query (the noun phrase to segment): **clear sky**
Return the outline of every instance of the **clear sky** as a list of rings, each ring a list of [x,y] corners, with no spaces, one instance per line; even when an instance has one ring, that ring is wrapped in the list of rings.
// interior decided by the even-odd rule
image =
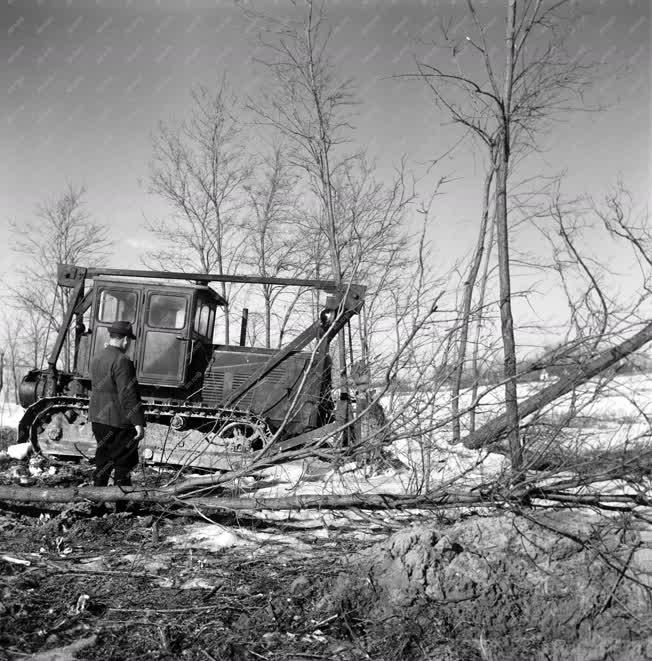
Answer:
[[[256,25],[230,0],[0,0],[0,88],[3,100],[0,121],[1,168],[0,175],[0,256],[3,275],[9,276],[16,257],[12,255],[8,221],[33,218],[37,204],[57,196],[69,183],[88,187],[87,206],[97,220],[111,226],[117,246],[111,266],[138,267],[143,249],[151,243],[142,220],[165,213],[159,201],[146,192],[152,135],[159,121],[182,117],[188,110],[190,86],[200,83],[213,84],[226,75],[240,96],[255,95],[265,78],[253,60],[262,53],[256,46]],[[629,185],[639,206],[647,203],[650,189],[650,0],[582,0],[574,4],[583,17],[572,48],[585,49],[607,65],[589,100],[609,105],[605,112],[576,114],[556,125],[543,142],[546,152],[528,161],[524,174],[550,174],[567,169],[567,194],[600,193],[620,176]],[[465,8],[460,0],[335,0],[326,3],[335,28],[334,52],[343,74],[356,79],[361,105],[354,139],[377,157],[381,168],[389,169],[405,154],[417,168],[445,152],[460,135],[435,109],[423,84],[391,77],[414,69],[412,53],[429,51],[417,41],[431,39],[436,19],[450,17],[454,26]],[[446,268],[470,249],[478,216],[480,166],[469,145],[441,163],[431,177],[447,175],[457,178],[439,201],[430,235],[433,242],[432,258]],[[630,271],[615,247],[595,244],[590,249],[621,269],[625,289]],[[495,12],[503,22],[504,0],[477,0],[484,12]],[[287,1],[260,1],[257,6],[277,15],[287,12]],[[525,232],[518,239],[536,251],[537,234]],[[548,297],[542,305],[552,312],[556,302]]]

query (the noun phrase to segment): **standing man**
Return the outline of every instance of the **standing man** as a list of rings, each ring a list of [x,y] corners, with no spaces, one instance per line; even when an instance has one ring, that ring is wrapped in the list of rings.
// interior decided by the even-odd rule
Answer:
[[[109,343],[103,351],[96,355],[92,362],[91,369],[92,388],[89,409],[89,415],[97,445],[93,480],[95,486],[106,486],[112,471],[114,471],[114,485],[119,486],[131,486],[130,473],[138,463],[138,441],[144,438],[145,418],[142,403],[139,395],[134,363],[125,355],[131,340],[135,339],[131,322],[125,321],[116,321],[109,327]],[[116,506],[116,512],[125,508]]]

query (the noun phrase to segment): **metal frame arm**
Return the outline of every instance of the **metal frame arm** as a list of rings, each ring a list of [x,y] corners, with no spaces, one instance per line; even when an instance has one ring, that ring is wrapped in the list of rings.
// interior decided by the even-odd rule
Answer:
[[[193,281],[199,283],[219,282],[247,284],[263,284],[287,286],[299,286],[324,290],[328,292],[337,291],[338,287],[334,281],[330,280],[269,277],[223,274],[189,273],[181,272],[102,268],[85,268],[72,265],[58,264],[58,284],[65,287],[73,287],[79,279],[90,279],[100,276],[114,276]]]
[[[48,365],[50,369],[54,371],[64,343],[67,334],[79,301],[80,295],[84,288],[84,278],[76,282],[75,288],[69,301],[68,307],[65,314],[58,332],[56,340],[52,351],[48,360]]]

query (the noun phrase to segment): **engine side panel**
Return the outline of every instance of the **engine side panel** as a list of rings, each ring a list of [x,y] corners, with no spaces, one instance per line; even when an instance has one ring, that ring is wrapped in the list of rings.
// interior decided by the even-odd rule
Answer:
[[[310,352],[298,352],[276,367],[233,404],[237,409],[249,411],[267,420],[273,430],[282,426],[288,434],[300,433],[319,425],[318,413],[324,362]],[[275,350],[245,349],[238,347],[236,351],[226,347],[215,349],[211,364],[204,377],[202,402],[206,405],[218,408],[228,399],[229,395],[239,387],[274,354]]]

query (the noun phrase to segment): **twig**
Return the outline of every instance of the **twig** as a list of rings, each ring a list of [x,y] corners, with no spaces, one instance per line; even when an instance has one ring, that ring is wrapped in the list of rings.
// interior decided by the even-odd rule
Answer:
[[[349,634],[351,642],[357,649],[363,653],[366,659],[371,659],[370,655],[369,655],[365,649],[361,647],[357,641],[357,637],[355,635],[348,622],[346,617],[343,617],[342,620]]]
[[[118,612],[130,612],[153,613],[183,613],[191,611],[206,611],[218,608],[224,607],[224,603],[219,605],[205,606],[190,606],[182,608],[172,609],[133,608],[108,608],[107,611]]]
[[[62,562],[68,560],[63,558],[52,558],[47,560],[39,558],[37,554],[29,554],[33,560],[25,560],[18,558],[12,558],[10,559],[3,557],[6,561],[27,566],[34,563],[33,569],[42,568],[54,574],[69,574],[92,575],[126,575],[131,577],[144,578],[158,578],[155,574],[140,572],[135,572],[128,570],[106,570],[80,569],[69,567],[60,567],[54,564],[55,561]]]
[[[632,547],[627,559],[620,572],[613,586],[603,604],[597,612],[597,615],[602,614],[606,609],[610,603],[617,589],[625,575],[635,553],[642,544],[639,540],[639,543]]]
[[[48,565],[40,565],[49,569],[56,574],[69,574],[92,575],[125,575],[130,577],[143,578],[148,578],[153,579],[159,577],[155,574],[140,572],[135,572],[127,570],[82,570],[66,568],[49,567]]]
[[[167,653],[171,652],[170,651],[169,645],[165,631],[161,626],[158,626],[158,632],[161,643],[162,650]]]
[[[254,651],[248,648],[246,648],[248,653],[256,657],[264,660],[267,661],[269,657],[267,657],[257,653]]]
[[[646,589],[650,589],[648,585],[638,579],[633,575],[626,575],[628,565],[623,565],[619,566],[613,562],[608,554],[600,550],[596,545],[592,543],[590,538],[583,538],[568,531],[561,529],[537,519],[532,516],[528,515],[526,511],[522,510],[521,515],[532,523],[544,529],[552,532],[562,537],[570,539],[579,545],[584,549],[589,548],[596,552],[603,562],[612,569],[623,573],[626,578],[632,582]]]
[[[31,561],[6,555],[3,555],[0,559],[8,563],[13,564],[25,566],[31,566]]]
[[[201,650],[200,650],[209,661],[217,661],[212,655],[202,648]]]
[[[268,605],[272,614],[278,630],[280,631],[282,630],[281,623],[280,623],[275,610],[272,599],[272,594],[270,593],[268,597]]]
[[[339,617],[339,613],[337,613],[321,621],[316,623],[312,626],[305,631],[313,631],[319,629],[335,620]]]

